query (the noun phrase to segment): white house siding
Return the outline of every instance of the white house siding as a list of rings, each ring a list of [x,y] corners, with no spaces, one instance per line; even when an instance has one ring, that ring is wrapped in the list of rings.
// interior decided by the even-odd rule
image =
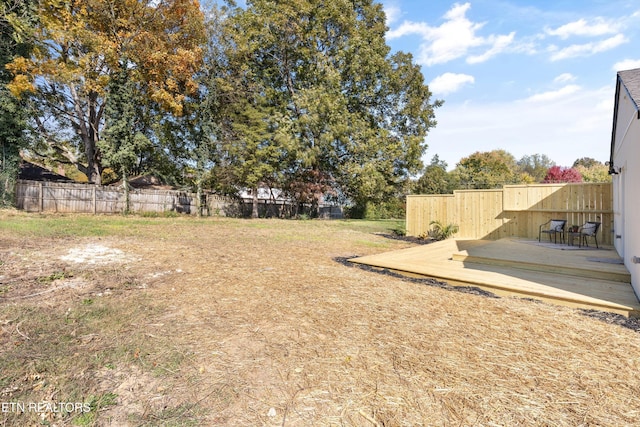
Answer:
[[[623,260],[632,277],[632,285],[636,294],[640,296],[640,263],[634,262],[634,257],[640,258],[640,124],[637,107],[628,89],[621,83],[617,95],[617,110],[612,156],[614,171],[619,172],[613,176],[614,228],[614,244],[617,251]]]

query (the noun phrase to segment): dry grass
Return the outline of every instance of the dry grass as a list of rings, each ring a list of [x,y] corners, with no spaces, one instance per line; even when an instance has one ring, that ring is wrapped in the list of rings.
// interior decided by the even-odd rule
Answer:
[[[498,299],[455,292],[343,265],[337,258],[378,253],[412,245],[376,234],[394,227],[389,223],[167,218],[150,219],[42,217],[0,211],[0,327],[0,402],[92,402],[91,412],[63,414],[0,413],[0,425],[26,425],[46,421],[56,425],[292,425],[346,425],[350,426],[455,425],[634,425],[640,417],[639,333],[591,318],[575,310],[513,298]],[[59,259],[73,250],[98,247],[119,250],[93,264]],[[61,221],[73,221],[82,231],[46,233]],[[42,227],[43,233],[21,227],[25,221]],[[88,231],[85,221],[95,221],[95,233]]]

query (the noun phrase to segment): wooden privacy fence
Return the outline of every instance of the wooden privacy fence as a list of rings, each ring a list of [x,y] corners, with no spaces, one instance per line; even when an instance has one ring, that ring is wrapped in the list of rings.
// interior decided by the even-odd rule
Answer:
[[[35,212],[100,213],[110,214],[124,212],[124,191],[121,187],[100,186],[88,184],[18,180],[16,187],[16,204],[18,209]],[[165,190],[133,189],[129,191],[130,211],[135,212],[158,212],[173,211],[188,214],[197,214],[196,194],[183,191]],[[224,215],[229,211],[238,210],[233,200],[215,195],[206,195],[206,202],[210,214]]]
[[[78,183],[18,180],[16,187],[16,208],[31,212],[53,212],[107,214],[120,213],[124,212],[124,191],[122,187],[100,186]],[[198,207],[196,202],[197,194],[189,192],[170,190],[132,189],[129,193],[129,211],[134,212],[164,212],[171,211],[188,214],[196,214]],[[252,215],[252,199],[236,199],[213,194],[206,194],[202,203],[204,215],[227,216],[239,217]],[[297,213],[307,213],[305,209],[293,204],[287,200],[258,199],[260,217],[289,217]],[[342,206],[321,205],[317,213],[320,218],[334,219],[343,217]]]
[[[567,226],[583,224],[587,221],[597,221],[602,223],[598,236],[598,241],[608,245],[612,245],[613,218],[612,183],[583,183],[581,184],[558,184],[506,185],[502,189],[488,190],[457,190],[451,195],[407,195],[406,231],[409,236],[417,236],[429,230],[431,221],[440,221],[443,225],[455,224],[460,227],[455,237],[473,239],[488,239],[495,240],[506,237],[538,238],[539,225],[551,219],[567,219]]]

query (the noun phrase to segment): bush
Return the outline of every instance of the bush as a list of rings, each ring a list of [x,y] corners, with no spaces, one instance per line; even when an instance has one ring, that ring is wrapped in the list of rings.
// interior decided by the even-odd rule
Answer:
[[[88,183],[88,177],[82,172],[78,170],[75,166],[69,165],[65,165],[64,168],[64,175],[69,178],[77,182]],[[103,174],[104,176],[104,171]]]
[[[427,236],[432,239],[438,241],[447,239],[453,237],[453,235],[459,231],[459,226],[454,224],[443,225],[440,221],[435,220],[430,222],[431,229],[427,232]]]
[[[400,236],[406,236],[406,230],[404,226],[400,226],[400,227],[393,229],[392,231],[395,235]]]
[[[103,185],[108,185],[118,181],[119,177],[111,168],[104,168],[101,175],[101,180]]]
[[[403,219],[406,215],[406,206],[404,202],[401,198],[395,198],[387,201],[378,203],[368,202],[364,205],[357,205],[350,207],[345,210],[345,214],[348,218],[374,220],[383,219]]]

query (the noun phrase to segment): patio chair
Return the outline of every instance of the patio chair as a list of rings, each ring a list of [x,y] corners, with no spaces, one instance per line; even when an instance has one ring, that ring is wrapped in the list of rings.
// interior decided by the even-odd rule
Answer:
[[[567,221],[559,219],[552,219],[547,222],[539,226],[539,243],[541,240],[541,236],[543,232],[549,235],[550,243],[551,241],[551,236],[554,235],[554,243],[557,243],[557,236],[560,235],[562,244],[564,241],[565,226]]]
[[[599,248],[597,240],[597,233],[601,224],[600,222],[587,221],[584,225],[580,227],[578,231],[580,235],[580,241],[579,246],[582,246],[582,242],[584,242],[585,246],[589,246],[588,245],[587,237],[591,237],[595,240],[596,248]]]

